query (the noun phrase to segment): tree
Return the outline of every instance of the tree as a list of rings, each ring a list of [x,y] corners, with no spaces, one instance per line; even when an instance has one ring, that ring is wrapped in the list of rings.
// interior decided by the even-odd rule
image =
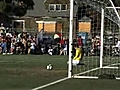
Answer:
[[[33,0],[18,0],[21,1],[26,5],[27,9],[33,9],[34,4]]]
[[[11,0],[3,0],[7,3],[11,3],[13,1]]]
[[[13,12],[14,12],[16,16],[24,16],[26,13],[28,9],[33,9],[34,4],[33,0],[18,0],[18,5],[15,6],[13,10]]]
[[[12,13],[17,16],[24,16],[26,13],[28,9],[33,9],[34,4],[33,0],[18,0],[13,3],[12,0],[0,0],[0,12],[6,13],[10,14],[8,13]]]
[[[24,16],[26,14],[27,10],[27,9],[21,6],[16,6],[18,7],[15,7],[13,11],[16,16]]]
[[[6,3],[2,1],[0,3],[0,12],[4,12],[4,11],[6,7]]]

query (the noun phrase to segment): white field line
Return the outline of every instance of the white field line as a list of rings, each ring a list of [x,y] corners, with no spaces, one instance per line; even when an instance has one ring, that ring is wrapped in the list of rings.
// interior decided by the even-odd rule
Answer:
[[[54,84],[57,84],[58,83],[66,80],[70,78],[67,77],[62,79],[49,83],[50,84],[46,84],[39,87],[31,89],[31,90],[35,90],[42,89],[46,87],[50,86]]]
[[[118,67],[111,67],[107,66],[102,68],[113,69],[118,69]]]
[[[94,71],[102,68],[99,67],[97,68],[96,68],[86,71],[76,74],[75,73],[73,77],[79,75],[91,72],[92,71]],[[101,67],[103,68],[112,66],[117,65],[119,65],[120,63],[114,63],[116,64],[112,64],[107,66]],[[117,69],[118,69],[118,68],[117,67]]]
[[[53,85],[66,80],[70,78],[67,77],[62,79],[49,83],[50,84],[47,84],[43,85],[36,88],[31,89],[31,90],[35,90],[42,89],[49,86]],[[77,75],[85,74],[86,73],[100,69],[100,67],[96,68],[83,72],[76,74],[75,74],[71,77],[75,78],[73,77],[77,78]],[[115,63],[117,64],[112,64],[107,66],[107,67],[113,65],[119,65],[120,63]],[[96,79],[99,77],[94,77]],[[83,78],[85,77],[80,77]],[[119,79],[120,79],[120,78],[116,78]],[[104,67],[106,67],[105,65]],[[86,78],[87,78],[87,77],[86,76]],[[92,78],[92,77],[91,76],[91,78]]]
[[[35,90],[42,89],[49,86],[53,85],[66,80],[70,78],[67,77],[62,79],[49,83],[50,84],[47,84],[43,85],[36,88],[31,89],[31,90]],[[91,70],[90,70],[77,74],[76,74],[71,77],[75,78],[73,77],[81,74],[84,74],[88,72],[90,72],[101,68],[96,68]]]
[[[117,80],[120,80],[120,78],[116,77]]]
[[[98,79],[98,77],[92,76],[74,76],[74,78],[78,78],[89,79]]]

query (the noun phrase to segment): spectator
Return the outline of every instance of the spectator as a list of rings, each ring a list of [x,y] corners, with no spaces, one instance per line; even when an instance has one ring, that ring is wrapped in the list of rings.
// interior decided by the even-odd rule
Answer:
[[[6,38],[6,42],[7,54],[10,54],[11,52],[11,38],[9,34]]]
[[[36,45],[34,41],[32,39],[31,42],[30,53],[33,54],[35,53],[35,47]]]
[[[65,38],[63,36],[60,41],[60,46],[63,50],[65,42]]]
[[[53,55],[53,50],[52,46],[49,46],[48,53],[49,55]]]
[[[65,43],[63,51],[64,55],[67,55],[68,44],[67,43],[69,42],[65,41]]]
[[[2,54],[5,55],[6,53],[6,40],[4,38],[2,42],[1,42]]]
[[[27,39],[26,46],[26,54],[30,54],[31,41],[30,39]]]
[[[78,36],[77,39],[77,43],[79,47],[82,47],[83,46],[83,42],[81,36]]]
[[[11,42],[11,54],[14,54],[15,52],[15,43],[16,45],[15,40],[14,38]]]
[[[46,49],[45,51],[45,45],[43,43],[40,48],[41,50],[40,49],[41,53],[41,54],[45,54]]]

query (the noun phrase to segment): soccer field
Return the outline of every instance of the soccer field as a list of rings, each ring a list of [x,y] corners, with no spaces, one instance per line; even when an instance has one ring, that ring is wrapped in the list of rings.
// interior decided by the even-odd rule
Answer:
[[[67,66],[68,56],[60,56],[54,55],[56,56],[42,55],[4,55],[6,56],[0,55],[0,90],[30,90],[50,83],[63,78],[67,77]],[[74,90],[80,90],[78,89],[87,90],[118,90],[119,87],[120,89],[119,82],[120,81],[114,80],[104,80],[80,79],[69,79],[67,80],[66,80],[57,84],[41,89],[44,90],[67,90],[65,89]],[[53,66],[53,70],[46,70],[46,64],[47,66],[50,62]],[[90,59],[85,58],[86,61]],[[97,57],[93,57],[91,58],[95,58]]]
[[[120,86],[119,85],[119,81],[113,80],[102,80],[88,79],[71,79],[67,80],[58,84],[53,85],[49,87],[42,89],[43,90],[119,90]]]
[[[53,57],[46,55],[20,55],[2,56],[1,54],[0,59],[0,90],[29,90],[33,88],[41,85],[46,84],[59,79],[67,76],[67,65],[65,65],[66,63],[67,57],[59,56],[51,56]],[[54,64],[54,69],[52,71],[46,70],[46,65],[49,64],[50,62],[53,66]],[[60,70],[57,70],[58,69]]]

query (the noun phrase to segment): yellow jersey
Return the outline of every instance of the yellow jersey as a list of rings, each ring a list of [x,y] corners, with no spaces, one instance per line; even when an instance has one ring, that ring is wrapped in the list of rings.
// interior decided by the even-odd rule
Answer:
[[[76,51],[75,55],[73,59],[74,60],[81,60],[81,58],[82,52],[80,48],[77,48]]]

